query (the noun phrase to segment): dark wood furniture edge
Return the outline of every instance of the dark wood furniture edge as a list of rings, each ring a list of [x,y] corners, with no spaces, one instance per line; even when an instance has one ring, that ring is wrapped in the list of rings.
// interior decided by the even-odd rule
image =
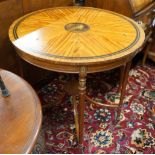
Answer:
[[[35,108],[35,113],[36,119],[35,117],[36,122],[35,120],[33,127],[33,131],[30,137],[29,137],[27,142],[23,148],[24,148],[22,153],[27,154],[32,153],[33,148],[36,142],[39,135],[40,129],[41,129],[42,119],[42,109],[40,100],[36,93],[30,84],[19,76],[9,71],[5,70],[4,70],[0,68],[0,73],[2,72],[12,74],[13,76],[18,78],[22,80],[21,81],[27,85],[27,87],[29,87],[31,91],[31,93],[36,97],[34,98],[35,104],[34,102],[36,109]],[[38,114],[41,115],[38,118]],[[36,127],[40,126],[39,127],[39,128]],[[37,114],[37,110],[38,112]]]
[[[155,2],[153,2],[149,4],[145,7],[139,11],[133,14],[133,18],[138,18],[136,17],[142,16],[147,13],[151,12],[152,10],[155,6]]]

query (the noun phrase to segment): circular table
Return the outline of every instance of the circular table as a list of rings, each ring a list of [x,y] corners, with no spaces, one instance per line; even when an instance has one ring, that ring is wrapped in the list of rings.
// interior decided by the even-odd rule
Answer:
[[[79,142],[81,145],[83,138],[84,116],[84,102],[86,98],[86,77],[88,73],[100,72],[122,66],[123,70],[122,72],[121,93],[120,106],[123,101],[124,94],[127,81],[127,76],[129,71],[132,58],[134,57],[143,43],[145,38],[144,32],[140,26],[132,20],[122,15],[109,11],[100,9],[85,7],[62,7],[58,8],[51,8],[37,11],[24,16],[15,21],[10,27],[9,34],[10,39],[17,51],[18,55],[26,61],[32,64],[45,69],[53,71],[69,73],[75,73],[79,74],[79,119],[76,118],[76,123]],[[77,111],[77,105],[74,105],[75,111]]]
[[[1,91],[0,92],[0,140],[1,138],[0,145],[0,154],[22,154],[31,153],[40,131],[42,119],[42,111],[40,102],[38,97],[32,87],[24,80],[18,76],[8,71],[0,69],[0,91],[1,89],[1,85],[3,82],[5,86],[9,91],[10,96],[2,96]]]

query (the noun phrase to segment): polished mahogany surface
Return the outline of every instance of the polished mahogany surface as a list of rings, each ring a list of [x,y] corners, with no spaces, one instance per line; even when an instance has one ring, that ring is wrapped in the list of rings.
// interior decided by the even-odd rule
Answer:
[[[3,70],[0,69],[0,74],[6,86],[10,92],[10,96],[5,98],[0,95],[0,153],[2,154],[6,153],[13,154],[18,154],[31,153],[33,147],[38,136],[41,125],[42,115],[40,102],[36,94],[30,85],[25,81],[19,77],[12,73],[7,71]]]

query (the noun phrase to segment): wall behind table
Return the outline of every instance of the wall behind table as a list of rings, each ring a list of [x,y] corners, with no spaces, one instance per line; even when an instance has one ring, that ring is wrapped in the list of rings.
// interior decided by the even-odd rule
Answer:
[[[114,11],[116,12],[127,16],[130,17],[132,16],[132,10],[129,0],[86,0],[86,5],[89,6],[100,8],[109,10]]]
[[[18,73],[17,65],[16,53],[12,45],[9,40],[8,35],[8,31],[9,27],[14,20],[24,15],[25,14],[36,10],[45,8],[49,7],[62,6],[72,5],[72,0],[0,0],[0,68],[6,69],[16,73]],[[25,62],[24,63],[24,71],[25,79],[32,83],[36,82],[36,80],[38,80],[42,79],[44,75],[48,73],[47,71],[40,69],[29,64]]]
[[[8,33],[8,29],[10,25],[13,21],[14,20],[20,16],[22,16],[22,1],[20,0],[2,0],[4,1],[0,1],[0,68],[4,68],[12,71],[17,72],[17,70],[15,58],[15,53],[13,48],[12,47],[11,43],[9,42]]]
[[[9,70],[13,72],[17,73],[17,63],[15,55],[15,52],[8,38],[8,30],[11,23],[16,19],[21,16],[25,14],[36,10],[50,7],[61,6],[65,6],[72,5],[72,0],[0,0],[0,68],[8,69]],[[86,0],[86,6],[101,8],[117,12],[125,15],[131,17],[132,15],[132,9],[130,3],[129,5],[130,0]],[[42,77],[48,72],[46,71],[33,66],[27,63],[24,63],[24,71],[26,80],[27,80],[32,83],[36,82],[36,78],[37,80],[42,79]],[[145,1],[151,1],[149,0],[142,0]],[[138,1],[142,2],[141,0]]]
[[[53,7],[64,6],[73,5],[73,4],[72,0],[23,0],[23,9],[24,13],[26,13],[31,12],[36,10],[45,8],[49,7]]]

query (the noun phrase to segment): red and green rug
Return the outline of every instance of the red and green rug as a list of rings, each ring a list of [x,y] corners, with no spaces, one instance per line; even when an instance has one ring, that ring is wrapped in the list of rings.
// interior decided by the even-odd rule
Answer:
[[[52,105],[52,106],[44,110],[44,114],[42,130],[42,139],[38,141],[34,149],[34,153],[71,154],[83,153],[110,154],[121,153],[119,154],[136,153],[140,153],[151,154],[155,153],[155,117],[152,108],[155,104],[155,67],[148,65],[144,67],[138,66],[131,69],[127,87],[126,94],[122,108],[120,121],[114,127],[114,122],[116,113],[114,109],[108,109],[103,107],[99,107],[86,103],[85,112],[85,125],[83,146],[79,147],[76,140],[73,110],[70,96],[64,93],[63,88],[66,81],[70,79],[67,75],[63,74],[52,77],[51,80],[47,80],[42,87],[37,91],[42,101],[43,105]],[[88,95],[95,100],[101,103],[115,103],[119,102],[119,96],[117,93],[119,78],[119,71],[117,69],[109,72],[93,74],[88,76]],[[41,143],[45,142],[45,147],[42,153]]]

